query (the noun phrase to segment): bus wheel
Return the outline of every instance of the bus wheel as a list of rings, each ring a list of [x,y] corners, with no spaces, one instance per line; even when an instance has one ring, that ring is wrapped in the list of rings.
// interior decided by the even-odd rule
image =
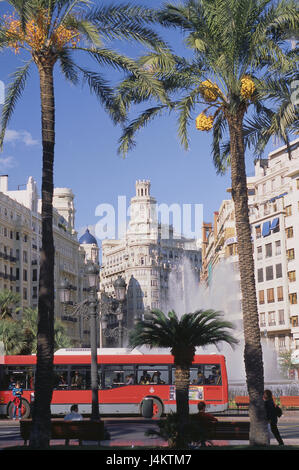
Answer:
[[[31,409],[30,411],[30,406],[27,400],[23,399],[22,400],[21,411],[21,415],[24,420],[30,416]],[[11,402],[8,407],[8,417],[11,419],[13,419],[14,404]]]
[[[163,406],[159,399],[153,399],[153,418],[160,418],[163,412]]]

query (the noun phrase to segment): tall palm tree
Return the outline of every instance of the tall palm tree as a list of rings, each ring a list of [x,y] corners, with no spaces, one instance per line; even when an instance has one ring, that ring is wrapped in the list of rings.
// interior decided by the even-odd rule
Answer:
[[[180,425],[178,431],[178,441],[177,445],[180,447],[184,445],[184,431],[188,423],[189,411],[189,398],[190,368],[194,358],[196,347],[211,345],[216,345],[220,342],[226,342],[233,346],[238,341],[231,335],[229,331],[232,327],[231,323],[223,320],[221,313],[211,310],[204,311],[200,310],[193,313],[184,314],[180,319],[173,310],[166,315],[158,309],[151,312],[151,320],[138,320],[130,336],[130,344],[134,347],[145,345],[152,347],[170,348],[172,354],[174,358],[175,370],[176,399],[177,405],[177,414]]]
[[[250,225],[249,220],[247,186],[245,161],[244,122],[251,108],[259,112],[266,107],[274,89],[266,86],[270,76],[275,79],[295,70],[298,50],[288,51],[288,40],[298,29],[298,3],[292,0],[273,1],[269,0],[186,0],[177,5],[169,3],[156,13],[157,21],[165,27],[178,29],[183,35],[185,43],[193,53],[193,60],[177,57],[169,52],[160,54],[152,53],[140,58],[140,62],[162,81],[172,100],[171,106],[159,102],[146,110],[125,127],[120,143],[119,152],[125,154],[133,147],[135,133],[164,111],[172,110],[179,113],[178,132],[182,144],[188,149],[188,125],[193,121],[200,108],[202,112],[196,118],[197,129],[203,132],[212,131],[212,153],[217,172],[223,172],[230,165],[231,173],[231,190],[234,203],[241,284],[244,334],[245,343],[244,358],[248,392],[250,399],[250,444],[268,444],[268,438],[263,399],[264,380],[263,361],[259,326]],[[130,77],[121,84],[119,100],[127,107],[132,103],[139,103],[149,99],[138,87],[138,81]],[[228,142],[230,146],[222,145]]]
[[[67,80],[76,85],[80,79],[86,82],[114,121],[119,122],[124,119],[124,112],[114,100],[112,89],[98,70],[102,67],[109,66],[121,71],[125,70],[139,77],[142,87],[163,98],[162,88],[158,80],[145,70],[139,68],[133,60],[103,45],[103,41],[117,39],[131,39],[154,48],[164,47],[158,36],[144,26],[149,17],[146,9],[129,5],[109,6],[95,6],[88,0],[10,0],[6,2],[14,9],[14,14],[3,17],[0,24],[0,49],[11,48],[17,53],[21,51],[30,54],[24,64],[15,71],[7,91],[2,114],[0,142],[2,148],[5,131],[18,99],[22,93],[28,77],[31,64],[36,65],[39,76],[40,88],[43,160],[42,167],[42,250],[40,256],[40,265],[38,315],[37,362],[35,389],[35,401],[33,417],[33,431],[30,445],[37,448],[47,446],[49,442],[50,422],[50,405],[52,394],[52,388],[54,337],[54,254],[52,218],[53,174],[54,162],[55,128],[54,71],[56,63],[60,65],[61,72]],[[75,60],[75,54],[79,58],[82,54],[95,61],[97,69],[93,72]]]

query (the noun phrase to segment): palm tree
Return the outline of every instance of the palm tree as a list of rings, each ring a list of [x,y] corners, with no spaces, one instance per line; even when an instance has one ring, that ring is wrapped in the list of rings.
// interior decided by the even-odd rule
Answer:
[[[4,345],[4,350],[6,355],[13,355],[20,354],[25,344],[24,336],[22,326],[19,321],[14,321],[11,319],[0,319],[0,341],[2,341]]]
[[[180,425],[178,431],[178,440],[177,444],[179,447],[184,446],[184,430],[188,424],[189,410],[189,396],[190,368],[194,358],[196,347],[206,346],[211,344],[216,345],[220,342],[226,342],[233,346],[238,341],[227,331],[232,328],[232,324],[222,319],[221,313],[211,310],[204,311],[200,310],[193,313],[184,314],[180,319],[173,310],[166,315],[162,312],[154,309],[151,313],[151,320],[138,320],[130,336],[130,344],[134,347],[145,345],[151,347],[170,348],[172,354],[174,358],[175,370],[176,399],[177,405],[177,414]]]
[[[37,338],[38,314],[37,309],[25,308],[23,312],[21,324],[23,330],[24,340],[27,345],[23,348],[22,353],[31,354],[36,354],[37,350]],[[61,348],[68,348],[73,346],[71,339],[68,336],[63,322],[57,319],[54,319],[54,351]]]
[[[11,48],[18,54],[21,49],[29,54],[29,59],[13,73],[11,83],[8,88],[2,112],[0,143],[2,148],[5,131],[18,99],[24,89],[31,65],[36,65],[39,74],[40,88],[43,155],[42,160],[42,250],[40,256],[40,266],[38,312],[37,361],[35,389],[35,401],[33,417],[33,431],[30,445],[36,448],[47,447],[49,442],[50,422],[50,405],[52,394],[52,389],[54,338],[54,253],[52,219],[53,174],[54,162],[55,130],[54,70],[56,64],[60,65],[61,72],[68,81],[76,85],[81,79],[86,82],[114,121],[119,123],[124,119],[125,111],[115,102],[112,89],[100,73],[81,66],[74,58],[75,54],[88,56],[95,61],[97,68],[108,66],[121,71],[126,70],[138,76],[144,89],[150,89],[155,96],[159,95],[163,100],[163,90],[158,80],[145,70],[140,69],[133,60],[104,46],[103,40],[130,39],[155,48],[164,46],[157,36],[143,25],[150,19],[147,10],[140,7],[130,7],[129,5],[93,7],[92,2],[87,0],[10,0],[6,2],[14,9],[14,14],[3,17],[0,24],[0,49]]]
[[[119,152],[125,154],[133,147],[135,133],[164,111],[174,110],[179,113],[178,132],[182,144],[188,149],[188,125],[194,121],[198,109],[203,110],[196,118],[196,129],[205,132],[212,130],[212,154],[217,171],[221,173],[230,165],[231,173],[231,192],[235,207],[235,215],[241,284],[244,337],[245,341],[244,358],[250,406],[250,444],[268,444],[268,436],[263,402],[264,376],[255,283],[254,266],[249,218],[245,158],[244,121],[252,107],[259,113],[267,108],[268,98],[273,97],[273,88],[268,87],[269,78],[278,79],[295,70],[298,50],[289,51],[287,41],[298,29],[298,4],[292,0],[283,0],[275,3],[271,0],[186,0],[178,5],[169,3],[156,13],[157,22],[168,28],[177,28],[184,36],[184,41],[193,52],[193,60],[177,57],[169,52],[160,54],[152,53],[140,58],[140,63],[149,68],[155,77],[160,78],[172,99],[171,106],[159,102],[149,108],[125,127],[120,143]],[[120,86],[120,99],[125,107],[149,99],[138,89],[138,82],[130,77]]]
[[[9,290],[5,289],[2,291],[0,291],[0,319],[4,320],[5,319],[11,319],[14,313],[18,312],[20,308],[16,306],[20,301],[20,295]]]

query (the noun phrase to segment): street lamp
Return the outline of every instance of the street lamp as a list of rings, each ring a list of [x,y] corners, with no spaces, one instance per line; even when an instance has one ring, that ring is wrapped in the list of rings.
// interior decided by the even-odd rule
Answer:
[[[97,308],[98,304],[97,297],[97,291],[99,268],[93,264],[89,264],[86,271],[89,289],[89,299],[76,306],[75,311],[79,314],[88,308],[88,315],[90,319],[90,335],[91,357],[91,378],[92,400],[92,404],[91,421],[99,421],[100,419],[98,397],[98,374],[97,351]],[[68,304],[70,296],[70,285],[66,280],[62,281],[59,289],[60,291],[60,299],[63,304]]]
[[[125,299],[126,295],[126,283],[124,279],[120,276],[119,275],[113,285],[114,287],[116,300],[119,302],[116,314],[117,316],[119,332],[119,346],[122,347],[123,345],[123,303]]]

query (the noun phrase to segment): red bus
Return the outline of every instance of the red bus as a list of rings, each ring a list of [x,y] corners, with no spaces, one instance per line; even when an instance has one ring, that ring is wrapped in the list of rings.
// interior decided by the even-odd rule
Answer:
[[[154,416],[158,417],[165,413],[176,410],[173,356],[168,353],[144,353],[136,349],[132,350],[107,348],[98,350],[99,408],[101,414],[127,414],[144,415],[144,403],[149,397],[153,399]],[[79,405],[79,413],[84,414],[91,414],[91,374],[90,370],[91,358],[90,349],[61,349],[54,354],[54,368],[55,380],[50,412],[54,415],[63,415],[69,412],[70,406],[75,403]],[[189,395],[190,413],[196,413],[198,401],[204,400],[210,412],[221,412],[228,408],[228,386],[225,357],[217,354],[207,355],[196,355],[190,371],[190,382]],[[30,416],[30,403],[34,396],[34,379],[36,355],[22,356],[0,356],[0,414],[13,417],[12,386],[18,380],[23,388],[22,407],[22,414],[24,418]]]

